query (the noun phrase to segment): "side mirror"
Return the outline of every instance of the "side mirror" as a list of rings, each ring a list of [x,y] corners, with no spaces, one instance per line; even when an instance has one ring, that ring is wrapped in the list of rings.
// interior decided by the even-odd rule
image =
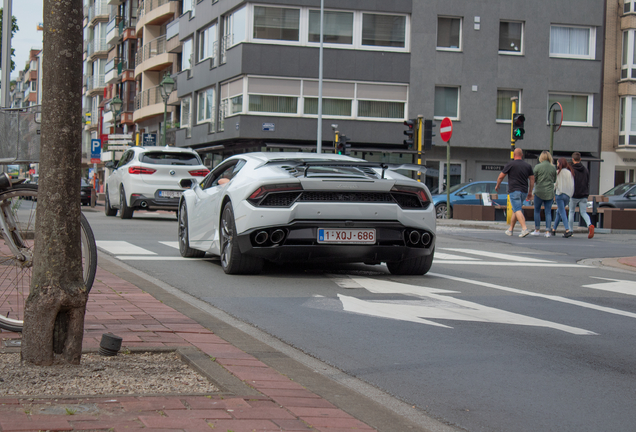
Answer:
[[[194,186],[194,182],[193,179],[189,178],[184,178],[179,181],[179,184],[182,188],[186,189],[190,189]]]
[[[627,198],[631,198],[636,197],[636,194],[632,193],[629,193],[624,196]]]
[[[104,165],[105,167],[111,169],[115,169],[116,167],[116,163],[113,161],[106,161]]]
[[[467,192],[463,191],[459,192],[455,195],[459,196],[463,196],[467,195]]]

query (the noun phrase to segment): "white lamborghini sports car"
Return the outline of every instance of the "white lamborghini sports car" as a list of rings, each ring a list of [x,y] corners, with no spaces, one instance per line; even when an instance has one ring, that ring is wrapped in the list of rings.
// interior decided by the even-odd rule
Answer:
[[[222,162],[199,183],[192,179],[181,179],[181,186],[187,189],[180,199],[178,215],[178,237],[181,255],[185,257],[202,257],[207,253],[219,256],[224,271],[229,274],[259,274],[265,261],[280,262],[362,262],[368,264],[385,263],[392,274],[407,275],[421,275],[427,273],[432,265],[435,244],[436,216],[430,193],[424,184],[392,171],[398,169],[425,169],[416,165],[399,165],[374,162],[333,154],[267,152],[235,155]]]

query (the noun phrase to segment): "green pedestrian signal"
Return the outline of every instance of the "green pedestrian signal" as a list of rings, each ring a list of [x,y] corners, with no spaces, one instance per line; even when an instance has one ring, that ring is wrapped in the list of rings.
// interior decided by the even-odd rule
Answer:
[[[513,130],[513,138],[516,142],[516,140],[521,140],[524,138],[525,130],[524,128],[525,118],[524,114],[513,114],[512,124]]]

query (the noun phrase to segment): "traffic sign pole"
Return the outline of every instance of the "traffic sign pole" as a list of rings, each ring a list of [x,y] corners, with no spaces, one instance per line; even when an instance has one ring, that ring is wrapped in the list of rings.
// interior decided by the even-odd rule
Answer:
[[[452,136],[453,128],[452,122],[449,117],[445,117],[442,121],[440,125],[440,138],[447,143],[447,162],[446,189],[446,194],[447,198],[446,205],[446,216],[449,220],[451,216],[450,201],[450,157],[451,151],[450,140]]]

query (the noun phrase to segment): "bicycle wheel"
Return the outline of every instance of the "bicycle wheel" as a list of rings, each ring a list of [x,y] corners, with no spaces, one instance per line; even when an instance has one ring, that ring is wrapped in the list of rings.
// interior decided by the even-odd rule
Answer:
[[[35,218],[37,206],[37,185],[27,185],[14,186],[7,190],[0,192],[0,225],[4,225],[2,236],[0,236],[0,328],[16,332],[22,331],[25,302],[29,294],[33,263],[33,246],[35,235]],[[82,213],[80,218],[81,230],[81,246],[83,277],[86,287],[90,291],[95,277],[97,262],[97,249],[93,233],[85,217]]]

